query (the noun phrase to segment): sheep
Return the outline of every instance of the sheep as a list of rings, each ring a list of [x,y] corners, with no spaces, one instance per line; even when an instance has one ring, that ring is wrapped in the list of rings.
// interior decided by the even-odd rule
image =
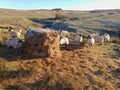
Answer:
[[[63,44],[68,45],[69,45],[69,40],[67,36],[65,37],[61,37],[60,40],[60,45],[65,45]]]
[[[15,31],[12,29],[7,30],[9,31],[12,37],[16,37],[20,38],[21,36],[22,29],[17,30],[19,31]]]
[[[88,35],[88,37],[87,42],[89,46],[93,46],[95,42],[95,40],[92,36]]]
[[[105,42],[109,42],[110,40],[110,35],[106,33],[104,35],[103,33],[104,40]]]
[[[104,42],[104,37],[102,35],[96,34],[92,34],[91,36],[95,39],[95,43],[100,43],[102,45]]]
[[[75,35],[74,40],[75,42],[80,43],[83,41],[82,35]]]
[[[20,50],[23,44],[22,40],[16,39],[18,38],[11,37],[6,40],[6,44],[10,52],[11,50],[15,51],[15,54],[20,53]]]
[[[17,37],[20,38],[21,37],[21,33],[19,32],[15,32],[17,33]]]
[[[19,26],[18,31],[16,31],[17,35],[17,37],[21,38],[19,37],[21,37],[22,30]]]
[[[18,32],[22,33],[22,28],[20,27],[18,27]]]
[[[67,31],[63,30],[59,30],[58,33],[60,36],[60,37],[64,37],[69,35],[70,33]]]
[[[17,36],[17,34],[14,30],[10,29],[8,30],[12,37],[16,38]]]

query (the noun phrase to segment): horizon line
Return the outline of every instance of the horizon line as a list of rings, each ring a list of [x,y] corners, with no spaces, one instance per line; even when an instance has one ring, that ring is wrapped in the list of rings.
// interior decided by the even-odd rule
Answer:
[[[116,8],[117,9],[111,9],[113,8],[109,9],[111,8],[107,9],[101,9],[103,8],[99,9],[93,9],[89,10],[85,9],[87,10],[83,9],[64,9],[60,8],[61,10],[66,11],[89,11],[102,10],[120,10],[120,9]],[[0,9],[4,9],[15,10],[27,10],[25,11],[30,10],[51,10],[56,9],[58,8],[48,9],[37,9],[39,8],[35,9],[19,9],[7,8],[0,8]]]

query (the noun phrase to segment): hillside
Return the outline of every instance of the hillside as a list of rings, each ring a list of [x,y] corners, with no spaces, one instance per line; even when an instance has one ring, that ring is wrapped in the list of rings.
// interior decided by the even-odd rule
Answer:
[[[120,38],[119,40],[120,34],[120,22],[119,20],[120,16],[120,12],[116,11],[117,10],[105,11],[94,12],[88,11],[62,11],[58,12],[49,10],[27,10],[29,11],[21,10],[16,10],[0,9],[0,30],[1,28],[0,37],[0,89],[3,90],[119,90],[120,88]],[[40,28],[38,27],[48,28],[56,30],[60,29],[69,31],[71,34],[70,39],[73,39],[73,34],[79,33],[83,35],[85,41],[87,34],[94,32],[104,33],[105,32],[109,33],[112,37],[110,42],[105,43],[102,45],[96,44],[91,47],[88,46],[87,43],[79,45],[75,44],[75,45],[70,44],[69,46],[65,47],[59,47],[62,54],[61,57],[57,57],[35,58],[26,58],[21,55],[15,55],[9,52],[7,48],[4,43],[5,39],[9,37],[9,35],[6,30],[10,27],[16,30],[19,24],[23,29],[22,37],[24,38],[25,31],[29,28]],[[56,13],[59,14],[61,18],[56,18]]]
[[[3,28],[5,27],[8,28],[11,26],[11,27],[16,28],[16,25],[21,25],[25,30],[29,28],[39,27],[50,28],[56,30],[62,29],[65,30],[72,32],[82,33],[83,34],[87,34],[93,32],[97,32],[101,33],[106,32],[112,35],[113,36],[119,36],[120,34],[120,20],[119,22],[120,14],[119,9],[117,10],[104,10],[86,11],[62,11],[58,12],[50,10],[16,10],[12,10],[0,9],[0,27]],[[56,14],[58,14],[57,18],[58,17],[60,17],[63,19],[56,19]],[[92,13],[95,12],[97,13]]]
[[[112,90],[117,90],[120,86],[120,81],[119,77],[120,73],[120,58],[118,53],[114,51],[116,44],[110,44],[112,45],[107,44],[100,46],[96,44],[96,45],[90,48],[86,46],[82,47],[74,47],[68,46],[70,47],[61,49],[62,56],[61,58],[53,57],[48,58],[24,59],[24,58],[11,55],[5,48],[2,50],[5,50],[3,56],[1,52],[0,57],[2,55],[1,60],[1,65],[0,78],[1,76],[0,82],[1,88],[5,88],[8,90],[35,90],[54,90],[67,90],[81,90],[79,89],[88,90],[90,89],[95,90],[99,90],[103,89]],[[120,49],[120,45],[118,48]]]

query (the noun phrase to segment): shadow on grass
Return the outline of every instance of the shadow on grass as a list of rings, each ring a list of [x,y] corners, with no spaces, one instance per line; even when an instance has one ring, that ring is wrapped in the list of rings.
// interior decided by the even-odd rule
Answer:
[[[57,83],[53,86],[49,86],[45,84],[46,85],[41,86],[43,85],[41,85],[43,81],[39,81],[33,84],[32,84],[24,85],[26,84],[22,85],[9,85],[4,89],[7,90],[73,90],[73,88],[66,87],[65,86],[65,89],[61,83]]]
[[[86,46],[85,45],[84,43],[79,44],[75,43],[71,43],[68,45],[61,45],[60,48],[61,50],[65,50],[70,51],[77,49],[81,49]]]
[[[66,85],[66,86],[58,82],[57,82],[54,84],[53,85],[49,84],[51,79],[51,77],[50,76],[46,74],[42,79],[37,81],[33,83],[27,83],[19,85],[10,85],[5,88],[5,90],[15,90],[13,89],[18,90],[73,90],[73,89],[70,85]]]
[[[120,49],[118,48],[120,48],[118,44],[114,44],[116,45],[113,45],[113,52],[115,52],[110,54],[111,56],[109,57],[113,58],[120,59]]]
[[[117,49],[115,49],[113,50],[117,53],[115,54],[120,57],[120,51],[117,47]]]
[[[32,69],[26,70],[22,69],[20,69],[16,71],[0,71],[0,82],[6,79],[12,79],[22,77],[30,77],[28,76],[32,75],[33,71]]]
[[[8,50],[7,46],[3,45],[0,45],[0,57],[8,61],[12,61],[20,59],[20,56],[18,55],[16,55],[12,53]]]
[[[118,79],[118,83],[116,85],[117,88],[120,89],[120,68],[118,68],[116,69],[112,71],[111,71],[114,77]]]
[[[10,52],[8,48],[6,48],[8,47],[4,45],[0,45],[0,58],[2,59],[10,62],[11,61],[24,60],[29,59],[27,60],[31,59],[29,60],[34,59],[36,58],[29,56],[31,55],[27,56],[26,55],[24,52],[24,49],[21,54],[15,54],[14,52]],[[43,58],[42,56],[41,58]]]
[[[113,37],[116,36],[120,36],[120,32],[118,31],[113,31],[115,30],[108,31],[107,29],[95,28],[84,26],[80,26],[80,28],[87,29],[89,31],[96,31],[100,33],[106,33],[111,34],[109,35]]]
[[[24,53],[24,50],[23,53],[21,55],[17,55],[13,53],[10,52],[6,46],[0,46],[0,52],[1,50],[0,54],[0,58],[4,58],[2,59],[9,61],[23,60],[27,60],[38,59],[38,58],[43,59],[48,57],[34,57],[31,55],[29,55],[29,56]],[[66,46],[67,45],[60,46],[60,50],[67,50],[68,51],[76,49],[80,49],[84,47],[85,46],[84,43],[79,44],[75,43],[72,43],[70,44]]]
[[[55,30],[66,30],[70,32],[74,32],[78,31],[74,28],[69,27],[69,25],[65,23],[63,22],[65,21],[57,22],[55,21],[58,19],[52,18],[44,19],[30,18],[28,19],[32,21],[43,25],[43,28],[49,28]]]

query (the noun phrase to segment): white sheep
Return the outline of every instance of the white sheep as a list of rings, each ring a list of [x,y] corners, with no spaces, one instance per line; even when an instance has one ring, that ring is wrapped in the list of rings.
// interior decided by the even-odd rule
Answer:
[[[105,42],[109,42],[110,40],[110,35],[106,33],[103,35],[104,39]]]
[[[87,42],[89,46],[93,46],[95,42],[95,40],[92,36],[88,35],[88,37]]]
[[[92,34],[91,36],[95,39],[95,43],[98,43],[103,44],[104,42],[104,37],[102,35],[96,34]]]
[[[14,50],[15,52],[16,55],[20,50],[22,46],[23,43],[22,40],[16,39],[18,38],[11,37],[6,40],[6,44],[9,49],[10,50]]]
[[[65,37],[61,37],[60,40],[60,45],[65,45],[63,44],[68,45],[69,45],[69,40],[67,36]]]
[[[19,32],[15,32],[17,33],[17,37],[20,38],[21,37],[21,33]]]
[[[22,33],[22,28],[19,27],[18,30],[18,32]]]
[[[21,37],[22,30],[19,26],[18,31],[16,31],[17,35],[17,37],[21,38],[19,37]]]
[[[70,33],[67,31],[63,30],[59,30],[58,33],[60,36],[61,37],[69,36]]]
[[[75,35],[74,40],[75,42],[80,43],[84,40],[83,39],[82,35]]]

